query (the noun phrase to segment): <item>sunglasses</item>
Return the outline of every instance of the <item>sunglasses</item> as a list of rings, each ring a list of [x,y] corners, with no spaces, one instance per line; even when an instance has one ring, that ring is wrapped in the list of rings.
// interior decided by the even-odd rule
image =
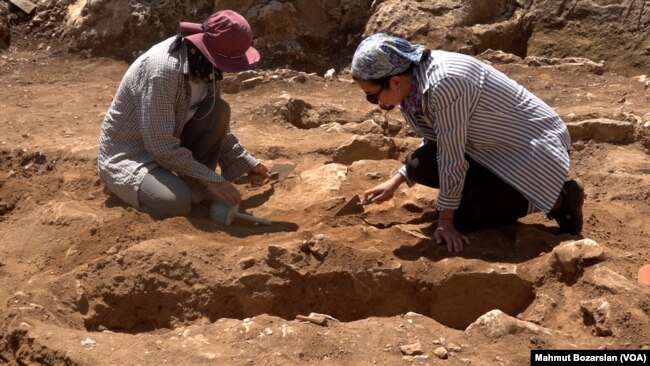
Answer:
[[[389,84],[388,81],[384,84],[382,84],[380,90],[375,93],[370,94],[366,94],[366,99],[369,103],[374,104],[378,104],[381,109],[388,111],[392,110],[396,106],[382,103],[379,99],[381,92],[385,89],[389,88]]]
[[[370,103],[375,104],[379,104],[379,102],[378,98],[381,93],[383,90],[383,88],[381,88],[378,92],[371,94],[366,94],[366,100]]]

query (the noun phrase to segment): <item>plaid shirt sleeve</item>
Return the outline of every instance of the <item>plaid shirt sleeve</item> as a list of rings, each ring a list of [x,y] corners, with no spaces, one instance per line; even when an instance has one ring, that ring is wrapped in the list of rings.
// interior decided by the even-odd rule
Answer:
[[[237,137],[229,130],[225,137],[220,150],[219,159],[219,164],[221,168],[221,172],[224,178],[230,181],[234,181],[249,171],[254,167],[260,163],[260,162],[249,154],[240,143]]]

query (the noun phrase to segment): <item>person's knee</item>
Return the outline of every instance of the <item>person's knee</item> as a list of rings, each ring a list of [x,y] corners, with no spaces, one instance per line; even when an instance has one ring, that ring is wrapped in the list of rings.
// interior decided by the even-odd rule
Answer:
[[[162,209],[164,214],[169,217],[180,216],[189,216],[191,209],[191,193],[188,187],[183,189],[177,189],[173,194],[168,196],[163,199],[161,203]]]
[[[162,189],[157,192],[156,193],[155,197],[151,197],[140,204],[146,207],[145,211],[147,211],[155,217],[160,219],[164,218],[180,216],[188,216],[191,211],[191,193],[189,187],[177,187],[173,191],[169,189]]]
[[[438,175],[437,162],[434,155],[423,154],[422,150],[416,150],[408,155],[405,162],[406,171],[409,177],[411,177],[416,183],[435,188],[439,188],[439,179]]]

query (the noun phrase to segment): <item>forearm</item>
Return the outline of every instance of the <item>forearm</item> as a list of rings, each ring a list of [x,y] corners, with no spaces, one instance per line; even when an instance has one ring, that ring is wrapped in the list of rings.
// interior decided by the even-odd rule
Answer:
[[[407,181],[406,177],[400,172],[399,172],[389,179],[390,180],[396,188],[400,185]]]

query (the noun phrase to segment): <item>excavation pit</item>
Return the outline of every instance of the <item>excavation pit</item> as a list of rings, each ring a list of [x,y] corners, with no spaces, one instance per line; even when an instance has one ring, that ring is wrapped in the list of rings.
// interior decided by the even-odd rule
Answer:
[[[349,322],[371,317],[391,317],[413,312],[429,317],[448,327],[463,330],[480,316],[493,309],[499,309],[513,317],[527,308],[535,298],[532,284],[512,273],[480,272],[455,274],[438,283],[429,279],[408,278],[398,262],[362,271],[344,270],[301,272],[288,267],[268,273],[250,273],[218,283],[208,283],[197,271],[169,263],[165,266],[157,266],[156,272],[143,273],[134,277],[113,276],[110,283],[100,283],[88,293],[88,300],[79,310],[84,316],[86,329],[92,331],[107,329],[120,332],[136,333],[147,332],[162,328],[173,328],[199,321],[213,322],[222,318],[244,319],[263,314],[274,315],[288,320],[314,312],[329,315],[343,322]]]

